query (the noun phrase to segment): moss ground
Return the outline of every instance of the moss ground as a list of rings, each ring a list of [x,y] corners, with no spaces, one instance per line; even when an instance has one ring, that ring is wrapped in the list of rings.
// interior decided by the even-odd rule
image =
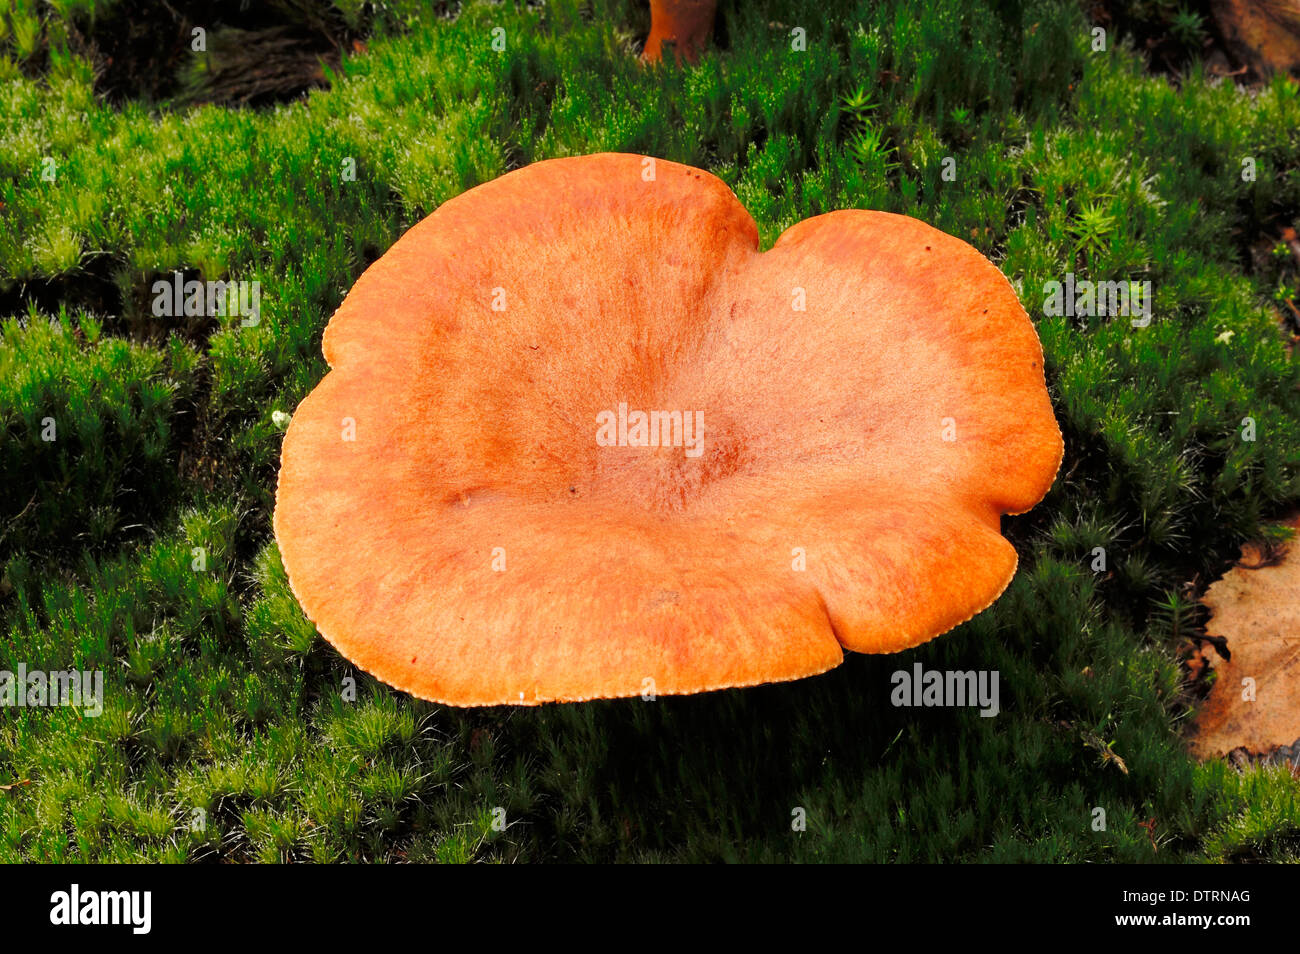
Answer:
[[[1154,74],[1122,29],[1094,52],[1091,24],[1077,5],[1054,1],[724,3],[719,47],[693,69],[643,70],[633,57],[647,14],[627,0],[385,8],[382,18],[340,1],[332,12],[358,40],[308,95],[254,109],[195,104],[184,81],[106,95],[81,38],[120,11],[114,2],[0,3],[0,669],[102,669],[106,709],[95,719],[65,708],[0,710],[0,785],[30,781],[0,792],[0,860],[521,860],[1208,861],[1300,858],[1300,789],[1285,770],[1190,761],[1179,738],[1196,699],[1177,660],[1199,622],[1191,597],[1300,498],[1300,363],[1286,347],[1297,267],[1277,235],[1300,214],[1300,86],[1282,78],[1248,90],[1211,78],[1194,58]],[[753,690],[526,710],[459,711],[418,702],[358,674],[316,635],[289,592],[269,524],[283,419],[322,376],[321,330],[355,278],[410,225],[459,192],[534,160],[604,150],[652,154],[708,168],[728,182],[758,221],[765,245],[800,218],[850,206],[911,214],[968,240],[998,262],[1037,321],[1067,452],[1060,480],[1036,511],[1005,521],[1022,568],[1002,601],[949,636],[897,658],[854,657],[825,677]],[[897,709],[888,704],[891,672],[921,662],[928,668],[999,669],[1003,712],[992,720],[965,709]],[[261,322],[154,318],[151,283],[176,272],[262,282]],[[1042,288],[1065,275],[1152,281],[1153,322],[1046,316]],[[1197,21],[1179,20],[1195,50]]]

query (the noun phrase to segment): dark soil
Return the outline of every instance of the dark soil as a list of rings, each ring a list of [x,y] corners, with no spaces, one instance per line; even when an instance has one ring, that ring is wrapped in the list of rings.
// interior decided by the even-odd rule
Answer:
[[[337,65],[343,51],[361,40],[332,5],[311,0],[252,3],[245,0],[141,0],[120,6],[93,21],[69,24],[69,46],[95,63],[97,92],[115,103],[138,98],[146,101],[261,106],[290,100],[315,87],[327,85],[322,64]],[[203,29],[205,51],[195,51],[195,29]],[[44,68],[44,57],[38,56],[27,67],[38,75]]]

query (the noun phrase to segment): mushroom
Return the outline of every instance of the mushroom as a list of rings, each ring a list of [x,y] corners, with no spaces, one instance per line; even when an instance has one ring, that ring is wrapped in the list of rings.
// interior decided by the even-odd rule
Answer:
[[[1000,535],[1000,515],[1028,511],[1050,488],[1063,455],[1035,330],[1006,278],[972,247],[913,218],[872,211],[839,211],[801,221],[760,254],[756,224],[727,186],[707,172],[648,156],[602,154],[537,162],[454,197],[406,233],[361,276],[327,325],[322,350],[332,369],[296,410],[284,439],[274,529],[292,590],[321,633],[351,662],[393,686],[429,700],[464,706],[688,693],[797,679],[836,667],[846,650],[882,654],[912,647],[960,624],[993,603],[1015,574],[1017,551]]]
[[[716,14],[717,0],[650,0],[651,27],[642,55],[644,62],[657,63],[662,59],[663,48],[666,44],[677,61],[685,61],[689,64],[696,63],[710,36]]]

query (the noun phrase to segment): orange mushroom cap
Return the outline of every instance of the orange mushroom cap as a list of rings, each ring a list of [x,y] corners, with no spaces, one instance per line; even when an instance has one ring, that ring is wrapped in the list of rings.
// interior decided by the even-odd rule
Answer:
[[[652,22],[642,55],[644,62],[657,63],[662,61],[664,46],[668,46],[676,60],[692,64],[697,62],[708,41],[716,14],[717,0],[650,0]]]
[[[289,582],[308,616],[345,657],[385,682],[423,698],[464,706],[686,693],[801,678],[833,668],[847,649],[875,653],[907,649],[955,627],[995,601],[1014,575],[1018,556],[1000,533],[1000,515],[1031,509],[1051,487],[1064,450],[1044,383],[1043,356],[1032,324],[1003,274],[968,244],[906,216],[845,210],[801,221],[760,254],[756,225],[724,182],[699,169],[634,155],[602,154],[538,162],[454,197],[413,228],[363,274],[326,327],[323,352],[332,369],[298,409],[285,436],[274,523]],[[702,422],[698,457],[662,416],[660,446],[635,446],[646,434],[631,423],[638,409]],[[599,439],[613,416],[619,440]]]

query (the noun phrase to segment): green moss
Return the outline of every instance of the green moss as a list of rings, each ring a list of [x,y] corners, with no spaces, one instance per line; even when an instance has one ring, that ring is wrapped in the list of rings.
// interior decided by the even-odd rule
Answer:
[[[1220,573],[1239,545],[1300,498],[1298,370],[1277,321],[1297,272],[1285,253],[1258,264],[1251,247],[1300,213],[1300,89],[1284,78],[1249,93],[1210,79],[1190,60],[1176,83],[1147,73],[1128,38],[1097,54],[1077,4],[916,3],[724,4],[725,45],[692,69],[643,69],[632,56],[642,6],[614,1],[467,5],[454,20],[403,13],[331,75],[331,89],[264,111],[98,99],[86,63],[54,52],[59,17],[75,23],[102,5],[64,4],[26,41],[31,4],[0,7],[0,306],[12,314],[0,329],[0,667],[101,669],[105,712],[7,709],[0,718],[0,782],[32,780],[0,797],[0,860],[823,860],[1146,861],[1155,857],[1143,821],[1157,817],[1161,860],[1295,859],[1300,810],[1284,773],[1191,762],[1178,739],[1189,708],[1175,654],[1195,616],[1182,585]],[[710,168],[738,191],[769,245],[791,223],[835,208],[878,208],[915,215],[973,243],[1002,266],[1038,325],[1068,456],[1047,501],[1005,527],[1021,553],[1021,573],[996,606],[944,638],[900,657],[854,657],[825,677],[755,690],[518,711],[459,711],[411,700],[354,669],[317,636],[290,593],[269,526],[283,418],[324,374],[319,335],[347,288],[405,229],[449,197],[528,161],[608,149],[649,153]],[[262,317],[253,327],[233,316],[198,325],[152,315],[151,282],[178,269],[193,277],[262,282]],[[1002,713],[889,706],[890,673],[912,667],[999,670]],[[1151,281],[1153,322],[1047,316],[1044,283],[1081,278]],[[791,50],[793,28],[806,29],[807,51]],[[41,440],[44,418],[56,420],[57,441]],[[44,42],[45,66],[21,50]]]

